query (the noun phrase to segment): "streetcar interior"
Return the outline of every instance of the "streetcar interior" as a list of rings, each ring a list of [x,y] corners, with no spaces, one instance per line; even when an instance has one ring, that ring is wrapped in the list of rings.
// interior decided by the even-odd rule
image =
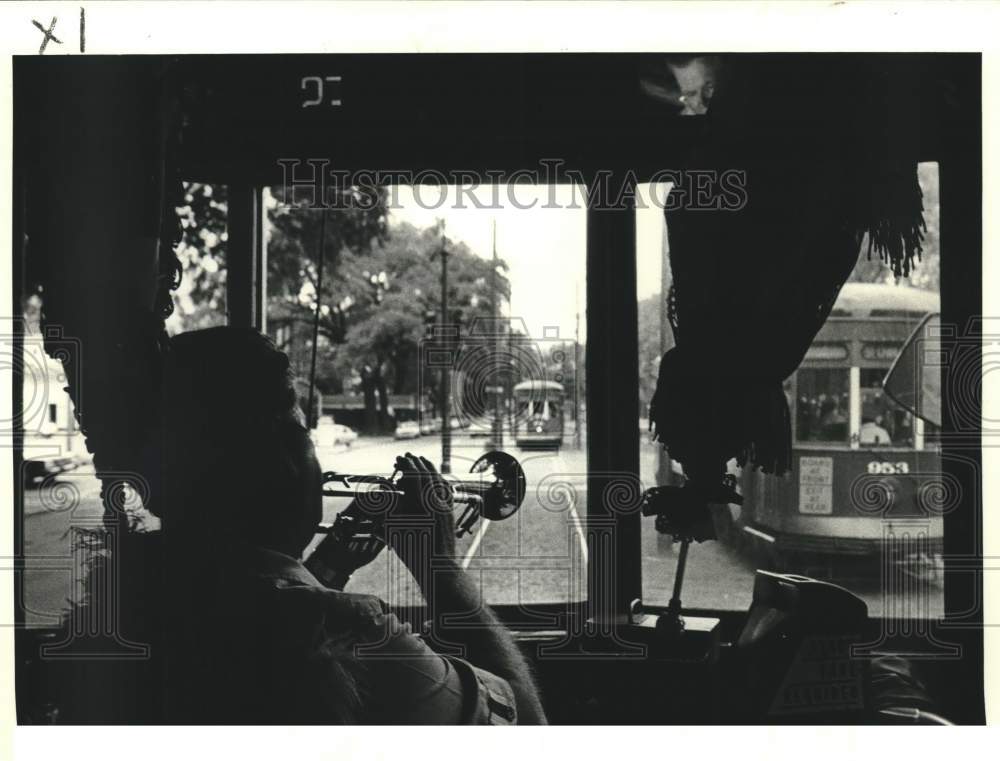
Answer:
[[[673,341],[667,318],[669,280],[663,210],[640,200],[665,185],[657,171],[696,164],[706,138],[702,116],[683,116],[648,97],[637,83],[652,56],[590,54],[505,56],[396,56],[189,56],[162,60],[185,87],[191,127],[174,158],[187,195],[176,206],[191,234],[181,299],[198,299],[199,310],[166,318],[179,331],[230,323],[266,332],[293,357],[324,466],[369,468],[367,430],[378,431],[378,451],[388,473],[395,451],[409,448],[437,461],[446,435],[453,473],[464,473],[491,440],[523,461],[530,495],[519,513],[461,541],[487,597],[535,667],[550,721],[557,723],[721,723],[765,720],[749,711],[745,672],[734,653],[755,598],[754,572],[768,563],[742,546],[793,524],[731,505],[712,506],[717,540],[692,544],[683,600],[691,638],[713,639],[711,658],[667,646],[643,650],[650,639],[595,635],[595,622],[666,612],[672,597],[678,548],[639,508],[607,512],[605,493],[680,483],[684,472],[650,437],[649,410],[660,355]],[[920,660],[926,686],[941,714],[958,724],[983,721],[982,676],[981,586],[960,559],[978,557],[982,541],[977,448],[942,434],[978,427],[978,397],[957,421],[952,411],[939,429],[891,401],[882,384],[906,337],[861,334],[837,310],[786,383],[793,457],[819,459],[857,453],[858,463],[905,461],[893,452],[940,454],[939,469],[963,489],[943,516],[929,608],[884,603],[877,585],[842,583],[869,603],[864,641]],[[314,310],[316,247],[344,211],[334,210],[326,221],[278,198],[290,175],[306,188],[317,156],[347,171],[410,173],[395,186],[410,194],[418,187],[461,188],[463,171],[485,173],[488,193],[525,184],[523,199],[577,191],[601,169],[610,168],[610,183],[637,182],[642,190],[613,208],[571,207],[531,228],[539,235],[570,235],[574,245],[552,254],[554,270],[537,270],[512,254],[498,286],[486,232],[476,252],[460,252],[459,229],[439,226],[435,209],[400,222],[408,243],[345,257],[331,276],[355,278]],[[965,330],[981,310],[979,59],[972,55],[899,55],[915,73],[912,93],[923,121],[905,135],[923,163],[934,167],[943,260],[939,285],[941,321]],[[38,312],[61,295],[79,302],[73,316],[102,312],[104,300],[142,291],[148,263],[106,282],[97,265],[83,265],[89,244],[67,242],[62,260],[47,263],[32,246],[31,233],[41,218],[28,157],[60,134],[51,99],[66,94],[88,63],[15,59],[14,301]],[[15,536],[17,544],[18,708],[22,722],[45,721],[45,695],[34,686],[38,645],[53,634],[73,568],[30,559],[57,529],[38,529],[42,486],[59,480],[56,463],[37,471],[21,466],[73,425],[62,401],[43,410],[53,430],[37,441],[25,427],[15,454]],[[346,353],[316,362],[313,346],[348,345],[360,331],[350,315],[399,302],[410,323],[378,323],[387,343],[401,331],[417,331],[406,356],[374,367]],[[401,608],[424,604],[382,555],[356,583]],[[467,366],[447,380],[430,355],[450,317],[460,326]],[[563,311],[521,329],[515,292],[536,282],[531,298],[557,300]],[[440,259],[430,258],[442,237],[449,235],[454,315],[438,302]],[[302,107],[303,82],[336,74],[336,106]],[[806,508],[805,476],[795,460],[796,520],[823,518],[822,494]],[[884,306],[868,322],[906,322],[908,334],[931,310]],[[791,487],[768,475],[768,483],[738,482],[753,506]],[[521,450],[515,439],[523,427],[528,435],[558,435],[555,451]],[[527,377],[554,382],[549,395],[520,396],[513,387]],[[933,79],[953,92],[946,108],[918,94]],[[65,201],[99,218],[98,193]],[[125,57],[93,64],[99,76],[134,63]],[[97,245],[117,238],[94,223],[84,231]],[[75,194],[93,170],[84,163],[66,186]],[[808,88],[788,55],[790,92]],[[542,165],[550,174],[542,184],[524,183],[523,174]],[[15,409],[32,407],[31,392],[13,388]],[[156,524],[130,492],[136,521]],[[474,328],[503,315],[500,335]],[[27,334],[18,339],[25,356],[42,345]],[[502,224],[529,226],[529,210]],[[45,88],[62,77],[70,83],[46,97]],[[315,377],[343,378],[317,391]],[[510,366],[492,359],[500,342]],[[817,572],[816,563],[778,569]],[[420,361],[424,375],[399,368]],[[767,342],[756,336],[732,336],[732,341]],[[946,389],[954,366],[942,367]]]

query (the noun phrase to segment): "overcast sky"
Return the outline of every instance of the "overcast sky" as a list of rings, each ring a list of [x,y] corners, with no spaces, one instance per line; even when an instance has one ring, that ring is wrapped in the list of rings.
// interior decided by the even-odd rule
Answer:
[[[581,341],[586,337],[585,293],[586,221],[582,187],[567,185],[549,186],[501,185],[478,188],[472,195],[484,208],[477,208],[467,189],[460,198],[456,186],[440,187],[426,186],[393,188],[391,222],[407,221],[419,227],[432,226],[438,218],[444,219],[448,238],[465,242],[476,255],[486,258],[492,256],[492,224],[495,219],[498,255],[508,263],[512,291],[510,315],[524,319],[529,335],[542,338],[545,328],[558,328],[560,338],[574,338],[576,309],[579,304]],[[646,208],[637,210],[638,298],[659,292],[663,218],[662,210],[650,202],[648,185],[638,190]]]

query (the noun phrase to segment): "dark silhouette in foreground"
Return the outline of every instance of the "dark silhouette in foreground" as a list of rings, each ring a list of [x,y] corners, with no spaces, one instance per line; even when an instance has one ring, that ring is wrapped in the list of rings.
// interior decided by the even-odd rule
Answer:
[[[380,599],[326,587],[299,561],[322,516],[321,473],[297,398],[287,357],[256,331],[217,328],[173,337],[163,366],[162,421],[146,452],[149,509],[163,520],[161,531],[120,536],[115,554],[92,561],[89,594],[66,618],[71,628],[114,606],[119,620],[116,639],[149,645],[149,659],[100,661],[86,656],[85,638],[74,637],[80,655],[57,665],[59,720],[72,723],[540,723],[546,720],[528,667],[509,635],[481,599],[479,589],[456,563],[450,489],[427,460],[408,455],[398,458],[402,492],[385,523],[391,525],[394,514],[429,537],[398,554],[418,582],[433,617],[426,640],[392,614]],[[358,553],[329,537],[322,545],[324,561],[338,565],[344,577],[378,553]],[[119,596],[113,601],[96,579],[118,578]],[[440,625],[442,615],[463,613],[462,629]],[[447,656],[431,650],[426,641],[446,643]]]

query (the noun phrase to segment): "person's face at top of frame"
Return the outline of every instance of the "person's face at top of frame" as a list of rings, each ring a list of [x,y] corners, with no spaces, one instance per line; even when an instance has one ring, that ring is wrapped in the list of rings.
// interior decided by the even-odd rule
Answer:
[[[671,63],[669,67],[674,76],[680,91],[679,98],[683,106],[682,115],[703,115],[707,112],[715,93],[717,64],[710,58],[704,57],[695,57],[683,63]]]

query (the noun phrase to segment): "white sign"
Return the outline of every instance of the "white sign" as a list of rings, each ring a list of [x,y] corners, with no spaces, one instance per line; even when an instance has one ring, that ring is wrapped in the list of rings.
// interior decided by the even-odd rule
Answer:
[[[823,515],[831,515],[833,511],[833,457],[799,457],[799,510],[800,514]]]
[[[772,702],[770,709],[771,715],[781,715],[863,710],[864,706],[864,662],[859,658],[851,658],[850,647],[857,641],[856,637],[844,636],[809,636],[803,641]]]

